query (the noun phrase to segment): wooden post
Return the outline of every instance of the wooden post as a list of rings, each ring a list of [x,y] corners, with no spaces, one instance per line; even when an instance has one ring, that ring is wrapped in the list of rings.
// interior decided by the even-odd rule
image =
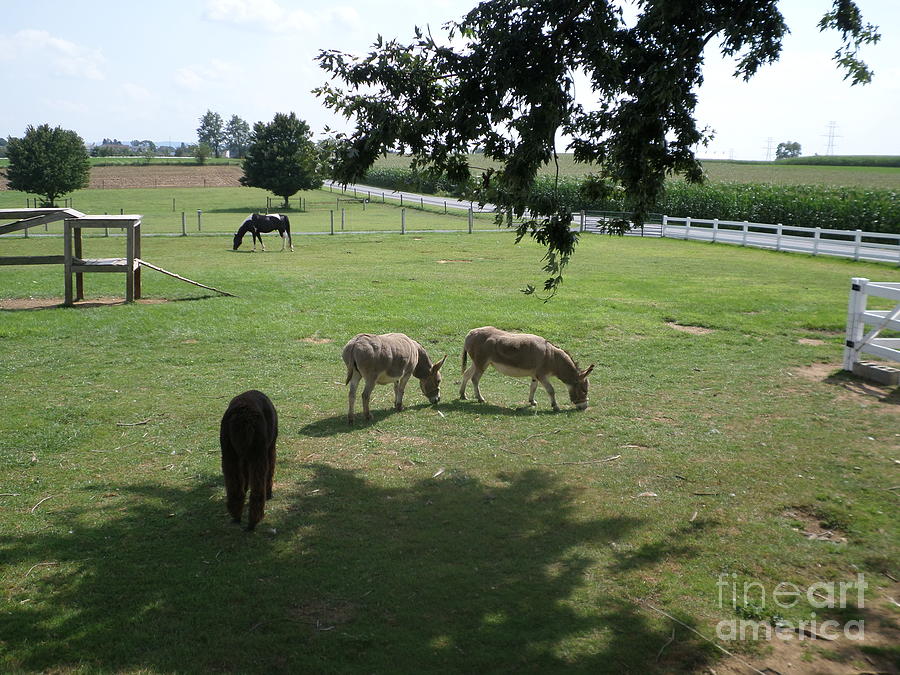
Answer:
[[[134,230],[134,257],[136,260],[133,273],[134,277],[134,296],[136,300],[142,298],[141,285],[141,268],[140,264],[141,252],[141,231],[142,223],[140,219],[135,223]]]
[[[201,224],[202,210],[198,209],[197,212],[197,220],[198,232],[201,231]]]
[[[72,266],[72,227],[69,220],[64,220],[64,282],[65,294],[64,305],[71,306],[74,304],[73,299],[72,274],[71,270]]]
[[[468,210],[468,230],[469,234],[473,234],[474,214],[471,205]]]
[[[401,208],[401,234],[405,234],[406,232],[406,210],[405,208]]]
[[[858,356],[859,343],[862,339],[864,331],[864,323],[862,319],[862,314],[865,310],[867,299],[866,286],[869,280],[865,278],[852,278],[849,299],[844,351],[843,358],[843,369],[851,372]]]
[[[74,259],[80,259],[83,257],[82,236],[82,228],[76,226],[73,228],[74,240]],[[78,271],[75,275],[75,300],[84,300],[84,290],[83,273]]]
[[[346,210],[345,208],[341,208],[341,231],[344,231],[345,227],[345,214]]]
[[[135,294],[134,281],[135,283],[134,274],[134,229],[133,225],[127,228],[126,237],[126,267],[125,271],[126,277],[126,293],[125,302],[130,303],[134,301]]]
[[[333,235],[334,233],[334,211],[330,209],[330,234]]]
[[[186,215],[184,211],[181,214],[181,218],[182,236],[187,236],[186,229]]]

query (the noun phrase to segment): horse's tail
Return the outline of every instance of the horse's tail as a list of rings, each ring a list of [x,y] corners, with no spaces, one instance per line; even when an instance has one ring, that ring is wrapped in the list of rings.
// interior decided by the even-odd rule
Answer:
[[[290,222],[288,216],[284,214],[280,214],[287,233],[290,234]]]

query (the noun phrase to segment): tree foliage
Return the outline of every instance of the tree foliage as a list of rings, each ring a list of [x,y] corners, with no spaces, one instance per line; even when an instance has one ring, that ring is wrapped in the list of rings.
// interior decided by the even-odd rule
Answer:
[[[234,113],[224,128],[224,139],[231,157],[243,157],[250,137],[250,127],[248,123]]]
[[[788,142],[779,143],[776,149],[776,160],[799,157],[801,154],[801,145],[800,143],[788,141]]]
[[[90,178],[90,159],[83,140],[76,132],[44,124],[37,127],[28,126],[22,139],[11,138],[7,148],[9,163],[6,173],[10,189],[22,191],[42,196],[50,206],[54,206],[57,198],[68,193],[88,186]]]
[[[242,185],[261,188],[283,198],[286,208],[290,196],[301,190],[315,189],[322,186],[322,179],[319,170],[318,151],[311,139],[311,132],[307,123],[292,114],[277,113],[272,122],[265,124],[261,122],[255,123],[250,137],[245,159],[242,164],[244,175],[239,179]]]
[[[197,130],[199,144],[206,143],[210,148],[217,159],[220,155],[220,150],[225,140],[225,131],[223,121],[219,113],[208,110],[200,119],[200,125]]]
[[[355,132],[340,136],[333,175],[345,184],[359,180],[379,155],[391,150],[412,154],[414,168],[445,173],[458,183],[472,175],[465,154],[476,149],[502,164],[500,169],[483,171],[474,198],[498,206],[498,222],[510,215],[523,219],[517,229],[519,240],[528,234],[547,247],[545,289],[554,291],[578,238],[569,228],[571,217],[558,197],[532,199],[532,188],[538,168],[555,160],[558,138],[566,137],[577,160],[590,163],[599,169],[588,188],[599,194],[621,186],[639,223],[661,194],[667,174],[680,173],[698,183],[703,174],[692,149],[709,138],[709,130],[696,127],[696,91],[701,82],[705,46],[716,38],[722,55],[736,59],[735,76],[750,79],[761,66],[778,60],[786,27],[776,0],[641,0],[636,18],[626,20],[618,2],[609,0],[485,0],[459,21],[447,24],[447,44],[416,28],[414,42],[385,41],[379,36],[371,52],[361,58],[336,51],[321,51],[317,59],[339,84],[326,84],[316,90],[328,107],[355,121]],[[834,57],[855,84],[872,75],[856,55],[859,46],[879,39],[875,28],[864,24],[853,0],[837,0],[819,27],[842,31],[845,46]],[[580,75],[587,79],[593,100],[589,107],[577,100],[575,82]]]

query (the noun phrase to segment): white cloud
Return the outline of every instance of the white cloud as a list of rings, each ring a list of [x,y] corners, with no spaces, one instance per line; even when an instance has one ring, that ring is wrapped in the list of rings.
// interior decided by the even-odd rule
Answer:
[[[346,28],[357,28],[361,23],[358,12],[351,6],[335,6],[310,12],[299,9],[288,10],[275,0],[207,0],[205,15],[210,20],[254,28],[273,33],[300,32],[310,33],[321,30],[325,26],[331,24]]]
[[[15,62],[23,67],[45,69],[56,75],[93,80],[104,80],[105,76],[102,67],[105,61],[100,50],[80,45],[54,36],[44,30],[24,29],[10,36],[0,36],[0,41],[4,46],[0,60]]]
[[[143,87],[134,83],[127,82],[122,85],[122,90],[125,95],[134,102],[143,103],[152,99],[152,95],[150,91]]]
[[[232,83],[241,79],[244,75],[242,67],[218,59],[214,59],[206,64],[190,65],[177,70],[174,77],[175,83],[183,88],[196,91],[209,86],[217,86]]]

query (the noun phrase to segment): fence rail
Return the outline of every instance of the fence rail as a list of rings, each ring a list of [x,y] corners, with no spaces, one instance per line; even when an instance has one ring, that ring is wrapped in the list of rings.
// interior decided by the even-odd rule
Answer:
[[[885,359],[900,362],[900,338],[881,337],[882,332],[887,331],[900,332],[900,282],[873,282],[865,278],[852,278],[849,298],[843,366],[844,370],[856,372],[861,364],[860,356],[864,353]],[[872,310],[867,308],[869,296],[887,299],[896,303],[892,310]],[[897,370],[881,367],[881,375],[897,379]],[[865,330],[866,325],[874,327],[867,334]],[[863,364],[871,368],[873,364]]]
[[[732,244],[785,251],[851,258],[855,260],[865,260],[900,264],[900,234],[881,233],[858,230],[842,230],[749,222],[664,216],[660,236],[674,238]]]

